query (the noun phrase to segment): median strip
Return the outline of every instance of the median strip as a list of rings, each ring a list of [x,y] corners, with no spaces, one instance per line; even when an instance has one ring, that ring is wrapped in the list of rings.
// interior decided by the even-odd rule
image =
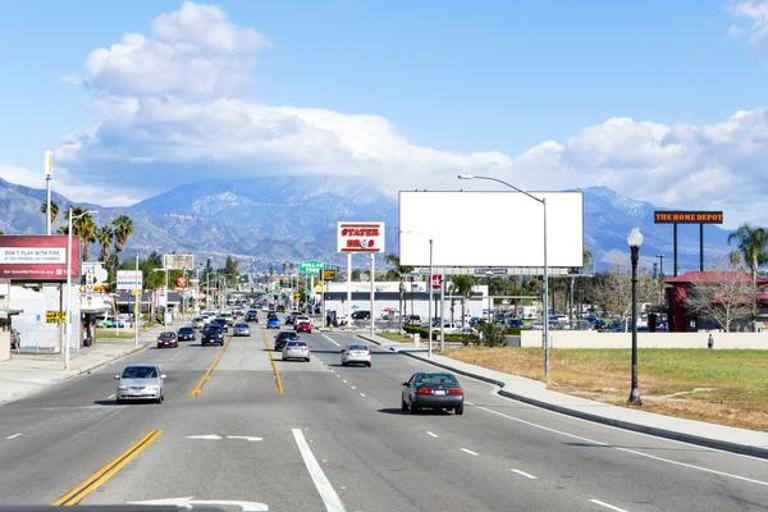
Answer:
[[[273,369],[276,391],[278,395],[284,395],[284,390],[283,383],[277,364],[277,362],[272,353],[267,341],[266,332],[262,330],[262,340],[266,349],[267,349],[267,354]]]
[[[162,430],[155,429],[150,431],[125,451],[106,465],[94,473],[80,484],[57,499],[51,504],[54,506],[74,506],[105,483],[116,474],[127,464],[156,440],[162,434]]]
[[[199,395],[202,391],[203,387],[206,382],[212,375],[222,358],[232,339],[226,341],[212,362],[192,389],[190,390],[189,397],[193,398]]]

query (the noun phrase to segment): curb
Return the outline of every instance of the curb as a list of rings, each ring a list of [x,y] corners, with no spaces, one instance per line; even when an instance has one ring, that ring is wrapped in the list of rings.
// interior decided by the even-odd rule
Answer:
[[[367,334],[357,334],[356,336],[364,340],[375,344],[384,348],[388,348],[388,350],[396,354],[399,353],[413,353],[426,352],[429,350],[427,348],[405,347],[400,347],[396,345],[391,346],[387,347],[380,342],[372,338]]]
[[[75,374],[72,377],[90,373],[95,370],[108,365],[129,355],[133,354],[146,349],[152,344],[148,342],[144,342],[126,352],[108,360],[99,362],[87,367],[81,369]]]
[[[637,423],[605,417],[532,398],[512,392],[504,390],[505,383],[485,376],[457,369],[449,365],[439,363],[409,352],[402,352],[404,355],[435,366],[478,380],[495,385],[499,387],[498,394],[507,398],[545,409],[593,422],[660,437],[735,453],[768,459],[768,448],[723,441],[701,436],[663,429]]]

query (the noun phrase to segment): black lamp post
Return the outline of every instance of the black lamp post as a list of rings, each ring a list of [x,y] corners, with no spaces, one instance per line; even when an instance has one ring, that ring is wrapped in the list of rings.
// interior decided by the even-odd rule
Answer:
[[[631,252],[631,312],[632,340],[631,365],[631,389],[628,403],[634,405],[642,405],[638,387],[638,370],[637,366],[638,360],[637,335],[637,268],[639,256],[639,250],[643,241],[643,235],[636,226],[630,232],[627,239]]]

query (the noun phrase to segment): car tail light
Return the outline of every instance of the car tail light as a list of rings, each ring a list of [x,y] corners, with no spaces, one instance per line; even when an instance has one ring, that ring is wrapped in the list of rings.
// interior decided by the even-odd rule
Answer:
[[[418,388],[416,391],[416,395],[431,395],[433,394],[433,390],[430,388]]]
[[[448,395],[463,395],[464,393],[463,389],[459,388],[451,388],[453,389],[448,389],[447,392]]]

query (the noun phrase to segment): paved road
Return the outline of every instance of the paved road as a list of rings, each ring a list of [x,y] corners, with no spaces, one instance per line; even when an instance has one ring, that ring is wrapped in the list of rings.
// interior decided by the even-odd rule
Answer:
[[[191,498],[192,502],[248,501],[253,510],[315,511],[576,510],[679,511],[768,510],[768,461],[663,440],[570,418],[498,397],[489,385],[462,378],[469,404],[463,417],[446,414],[403,415],[399,409],[399,384],[425,365],[403,355],[375,352],[373,368],[347,368],[339,366],[339,345],[360,340],[349,335],[305,334],[314,352],[311,363],[275,361],[273,369],[271,342],[274,333],[255,329],[251,337],[230,339],[225,349],[183,343],[179,349],[148,350],[86,376],[79,377],[27,399],[0,407],[0,504],[48,504],[95,474],[93,483],[82,492],[84,505]],[[167,375],[166,403],[118,405],[113,402],[114,374],[128,361],[158,361]],[[214,362],[216,366],[197,396],[189,396]],[[145,436],[146,443],[137,446],[112,467],[104,468]]]

